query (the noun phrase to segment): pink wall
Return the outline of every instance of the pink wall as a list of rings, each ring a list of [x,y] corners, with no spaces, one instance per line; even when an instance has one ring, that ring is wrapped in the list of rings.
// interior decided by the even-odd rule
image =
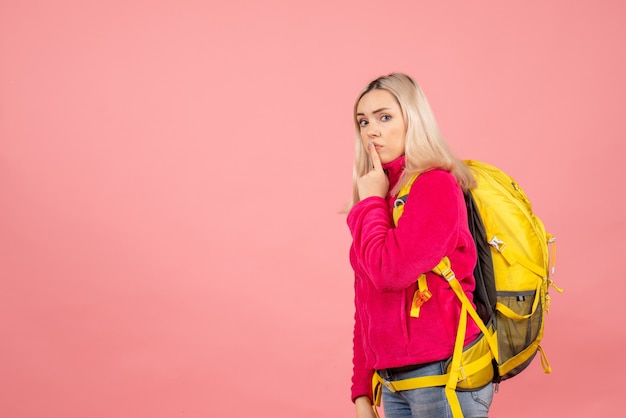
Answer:
[[[624,256],[626,229],[622,148],[624,136],[626,6],[617,0],[490,2],[439,2],[320,1],[307,5],[291,1],[159,1],[4,1],[0,6],[0,402],[1,417],[338,417],[354,416],[348,393],[351,370],[352,277],[347,258],[349,235],[340,211],[350,192],[353,142],[351,108],[355,95],[370,78],[393,71],[406,71],[422,83],[447,138],[460,157],[486,160],[510,172],[526,190],[548,229],[558,237],[558,282],[568,293],[554,296],[544,345],[555,372],[544,376],[538,362],[519,377],[502,385],[492,408],[494,417],[606,416],[618,406],[622,378],[616,361],[626,348],[626,329],[620,319],[626,287],[619,263]]]

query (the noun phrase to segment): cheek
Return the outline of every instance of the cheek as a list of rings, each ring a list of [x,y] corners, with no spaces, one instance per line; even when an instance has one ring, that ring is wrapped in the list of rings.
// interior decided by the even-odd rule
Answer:
[[[395,139],[396,137],[396,147],[399,148],[404,149],[405,143],[406,133],[404,129],[399,128],[396,132]]]

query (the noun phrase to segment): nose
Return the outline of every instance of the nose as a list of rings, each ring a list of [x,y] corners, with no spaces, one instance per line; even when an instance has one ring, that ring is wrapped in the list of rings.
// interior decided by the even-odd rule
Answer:
[[[380,131],[378,127],[374,123],[370,123],[367,128],[367,133],[368,137],[375,137],[380,136]]]

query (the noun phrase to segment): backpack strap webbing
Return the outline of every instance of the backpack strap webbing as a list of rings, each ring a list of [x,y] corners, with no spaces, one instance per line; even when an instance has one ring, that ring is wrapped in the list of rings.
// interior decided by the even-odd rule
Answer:
[[[394,225],[397,226],[399,218],[400,218],[403,212],[404,206],[408,197],[409,192],[413,184],[419,175],[420,174],[416,174],[401,188],[395,201],[394,202],[393,217]]]
[[[462,352],[467,328],[467,315],[471,316],[474,321],[484,335],[490,347],[490,352],[477,361],[484,367],[491,363],[492,357],[498,358],[498,347],[492,337],[492,333],[488,330],[467,296],[463,290],[461,285],[451,268],[451,265],[448,257],[444,257],[436,267],[432,271],[442,277],[447,281],[461,303],[461,311],[450,369],[449,378],[446,384],[445,389],[446,397],[450,405],[454,418],[463,417],[462,413],[456,392],[456,387],[459,380],[459,372],[462,370],[461,365]],[[463,371],[465,375],[470,375],[469,370],[465,370],[466,366],[464,366]],[[483,362],[487,360],[486,364]]]
[[[426,302],[432,297],[432,293],[429,291],[426,278],[426,274],[422,273],[419,277],[417,281],[418,287],[414,293],[410,312],[410,316],[414,318],[418,318],[420,313],[420,309],[422,305]]]
[[[446,397],[450,405],[454,418],[462,418],[463,416],[456,392],[457,383],[465,377],[475,373],[480,370],[491,365],[492,358],[497,355],[497,345],[492,337],[493,335],[487,328],[472,305],[451,268],[449,258],[445,257],[431,271],[448,281],[452,289],[461,303],[461,310],[450,368],[450,372],[441,375],[427,376],[391,381],[384,379],[379,373],[375,372],[372,379],[372,388],[374,411],[381,404],[382,390],[383,385],[393,392],[440,386],[445,387]],[[475,321],[489,344],[490,351],[478,359],[468,364],[461,366],[461,361],[467,327],[467,319],[468,315]]]
[[[449,284],[463,306],[485,336],[489,336],[492,334],[487,328],[472,305],[451,268],[451,265],[448,257],[446,256],[431,270],[436,274],[444,278]],[[489,337],[489,345],[495,357],[497,358],[498,350],[497,344]]]

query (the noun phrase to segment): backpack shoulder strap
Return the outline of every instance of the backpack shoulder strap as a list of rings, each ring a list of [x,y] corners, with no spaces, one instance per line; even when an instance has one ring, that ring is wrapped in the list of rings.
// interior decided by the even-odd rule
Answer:
[[[476,310],[472,305],[451,268],[450,260],[446,255],[432,270],[432,272],[443,278],[448,282],[460,301],[462,305],[466,307],[467,312],[485,335],[490,335],[491,333],[487,330],[486,326],[482,320],[478,315]],[[492,347],[494,353],[497,353],[497,346]]]
[[[394,203],[393,216],[394,225],[397,226],[399,218],[400,218],[403,212],[404,206],[408,197],[411,188],[414,182],[420,174],[418,173],[413,176],[400,190],[396,199]]]

